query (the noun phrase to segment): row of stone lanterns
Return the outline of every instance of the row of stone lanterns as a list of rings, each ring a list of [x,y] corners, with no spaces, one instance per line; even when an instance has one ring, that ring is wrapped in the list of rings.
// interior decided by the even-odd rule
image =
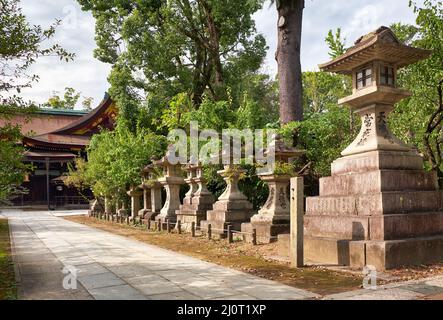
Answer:
[[[231,163],[224,166],[224,169],[217,172],[226,181],[226,188],[216,202],[211,192],[207,189],[202,166],[189,164],[183,167],[186,172],[186,178],[182,177],[181,165],[170,164],[166,156],[158,160],[153,160],[152,164],[144,168],[142,184],[136,187],[132,186],[127,193],[131,198],[131,215],[130,220],[137,220],[141,219],[175,223],[179,221],[183,229],[190,229],[193,223],[203,230],[207,230],[211,224],[212,235],[225,238],[228,226],[246,235],[252,233],[252,229],[256,229],[259,242],[266,243],[275,241],[278,233],[289,233],[289,217],[288,190],[290,175],[286,174],[281,175],[270,172],[259,174],[260,179],[266,182],[269,186],[269,196],[264,206],[257,212],[253,211],[253,206],[239,189],[238,184],[241,177],[246,171]],[[286,147],[282,141],[278,138],[265,153],[274,152],[276,163],[287,163],[290,158],[300,155],[301,151]],[[181,204],[179,193],[182,184],[186,184],[190,187]],[[161,188],[166,190],[166,202],[161,206]],[[161,168],[163,175],[159,178],[155,176],[155,168]],[[140,209],[140,199],[142,195],[144,207]]]

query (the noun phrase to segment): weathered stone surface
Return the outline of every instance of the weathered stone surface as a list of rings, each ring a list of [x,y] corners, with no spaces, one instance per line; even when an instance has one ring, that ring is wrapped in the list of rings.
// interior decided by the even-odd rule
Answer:
[[[290,234],[279,234],[278,236],[277,249],[278,255],[281,257],[288,257],[289,259],[290,253]]]
[[[241,232],[247,233],[244,236],[244,238],[247,242],[251,243],[253,238],[252,233],[254,228],[256,231],[256,240],[258,244],[265,244],[275,242],[278,240],[278,235],[283,234],[288,234],[290,230],[289,224],[281,224],[265,222],[253,222],[249,223],[241,223]]]
[[[306,211],[308,214],[343,215],[374,215],[416,212],[443,211],[443,191],[396,191],[394,192],[389,192],[350,196],[330,196],[310,197],[306,198]]]
[[[311,262],[327,264],[340,265],[350,265],[349,248],[349,240],[342,240],[331,238],[312,237],[305,235],[304,240],[304,254],[306,262]]]
[[[443,234],[443,212],[424,212],[420,213],[396,214],[370,217],[370,229],[371,239],[376,240],[384,240],[405,239],[409,238],[430,236]]]
[[[426,172],[422,170],[375,170],[373,171],[350,174],[336,175],[320,179],[320,194],[323,196],[332,196],[355,195],[378,193],[388,191],[434,191],[438,189],[437,177],[435,172]]]
[[[328,237],[340,239],[355,240],[360,240],[369,239],[369,217],[347,216],[312,215],[307,215],[304,217],[305,225],[305,234],[312,237]]]
[[[353,268],[361,268],[367,265],[366,262],[366,242],[364,241],[350,241],[349,244],[349,250],[350,266]]]
[[[136,187],[131,187],[131,188],[127,193],[131,198],[131,219],[133,219],[137,218],[140,210],[140,198],[143,194],[143,192],[142,191],[135,188]]]
[[[395,268],[399,266],[418,265],[434,263],[443,261],[443,235],[438,235],[440,236],[406,239],[382,241],[371,241],[366,243],[366,263],[369,265],[373,265],[379,270]]]
[[[366,172],[376,170],[423,170],[423,158],[415,152],[410,151],[406,152],[396,152],[379,150],[377,151],[368,152],[340,158],[334,161],[331,166],[331,171],[332,175],[349,173]]]
[[[205,229],[210,223],[213,230],[212,234],[222,237],[226,237],[226,226],[231,224],[234,230],[241,230],[241,223],[248,222],[253,214],[253,205],[249,202],[244,194],[239,190],[238,185],[239,177],[244,171],[244,170],[236,168],[232,165],[227,165],[225,169],[218,172],[226,182],[226,188],[218,200],[213,206],[213,210],[207,211],[207,220],[201,222],[202,229]]]
[[[206,182],[203,176],[202,166],[199,165],[195,166],[187,166],[188,178],[184,180],[190,187],[179,210],[176,211],[177,218],[181,223],[181,227],[185,230],[190,230],[193,221],[196,226],[200,226],[200,222],[206,219],[206,211],[211,210],[215,200],[213,196],[206,187]]]

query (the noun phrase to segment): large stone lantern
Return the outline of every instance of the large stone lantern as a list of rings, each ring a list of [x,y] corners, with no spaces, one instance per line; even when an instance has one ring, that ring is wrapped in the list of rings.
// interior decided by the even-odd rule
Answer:
[[[409,96],[409,92],[397,87],[397,73],[398,69],[428,57],[431,51],[411,47],[400,43],[390,28],[382,27],[375,31],[362,37],[345,54],[319,67],[324,71],[339,73],[351,76],[353,80],[353,94],[342,99],[338,103],[351,107],[362,118],[362,127],[355,141],[342,152],[343,157],[333,162],[331,168],[332,176],[320,179],[320,196],[308,198],[306,202],[305,229],[305,258],[310,261],[332,264],[350,265],[354,267],[373,265],[379,270],[393,268],[405,265],[417,265],[439,261],[443,258],[443,194],[438,188],[436,173],[423,171],[423,159],[415,150],[402,142],[391,133],[386,120],[394,104]]]

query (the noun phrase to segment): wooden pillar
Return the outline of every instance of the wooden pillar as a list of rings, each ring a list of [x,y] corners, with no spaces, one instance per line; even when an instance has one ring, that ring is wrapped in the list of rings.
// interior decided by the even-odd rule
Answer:
[[[304,238],[303,228],[304,224],[304,184],[303,177],[296,177],[290,179],[290,249],[290,258],[291,266],[296,267],[304,267],[303,237]]]
[[[47,205],[49,211],[50,209],[50,185],[49,172],[49,168],[50,164],[49,159],[48,157],[45,158],[46,174],[46,183],[47,201]]]

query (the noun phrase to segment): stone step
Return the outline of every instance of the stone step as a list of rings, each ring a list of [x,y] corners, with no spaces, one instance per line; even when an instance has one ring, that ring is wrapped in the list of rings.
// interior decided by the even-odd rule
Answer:
[[[207,211],[207,219],[210,221],[226,221],[237,222],[249,222],[251,217],[256,213],[251,210],[233,210],[229,211],[217,210],[209,210],[211,211]]]
[[[443,212],[425,212],[421,213],[396,214],[370,217],[370,240],[391,240],[433,236],[438,235],[443,235]]]
[[[348,173],[365,172],[375,170],[423,170],[423,158],[415,152],[391,151],[372,151],[340,158],[334,161],[331,166],[331,171],[332,175]]]
[[[350,252],[350,266],[360,268],[366,265],[370,265],[375,266],[376,270],[380,270],[397,268],[403,266],[408,266],[428,264],[441,262],[443,257],[443,235],[436,236],[384,241],[370,241],[350,242],[349,250]]]
[[[388,215],[362,216],[349,216],[309,215],[305,216],[304,227],[306,236],[319,237],[325,237],[338,239],[355,240],[390,240],[419,237],[439,235],[443,235],[443,212],[425,212],[421,213],[393,214]]]
[[[318,215],[307,215],[304,219],[304,235],[312,237],[323,237],[350,240],[369,240],[369,216],[340,216]]]
[[[330,196],[308,197],[306,200],[306,214],[323,215],[357,215],[362,216],[369,215],[398,214],[412,212],[426,212],[443,211],[443,191],[400,191],[396,192],[387,192],[350,196]]]
[[[426,172],[422,170],[375,170],[370,172],[335,175],[328,177],[320,178],[320,196],[333,196],[356,195],[377,193],[391,191],[434,191],[438,190],[438,180],[435,172]]]
[[[396,268],[403,266],[420,265],[441,262],[443,255],[443,235],[436,236],[381,241],[355,241],[324,237],[318,237],[304,236],[304,254],[306,262],[320,264],[343,265],[349,265],[356,268],[361,268],[368,265],[374,266],[377,271]]]
[[[336,238],[318,237],[313,237],[305,235],[304,238],[304,256],[305,262],[313,263],[318,264],[341,265],[342,266],[346,265],[350,265],[349,244],[350,240],[337,240]]]
[[[252,210],[253,206],[250,202],[246,200],[226,201],[221,200],[216,202],[215,202],[213,206],[213,210],[225,211],[246,210]]]

